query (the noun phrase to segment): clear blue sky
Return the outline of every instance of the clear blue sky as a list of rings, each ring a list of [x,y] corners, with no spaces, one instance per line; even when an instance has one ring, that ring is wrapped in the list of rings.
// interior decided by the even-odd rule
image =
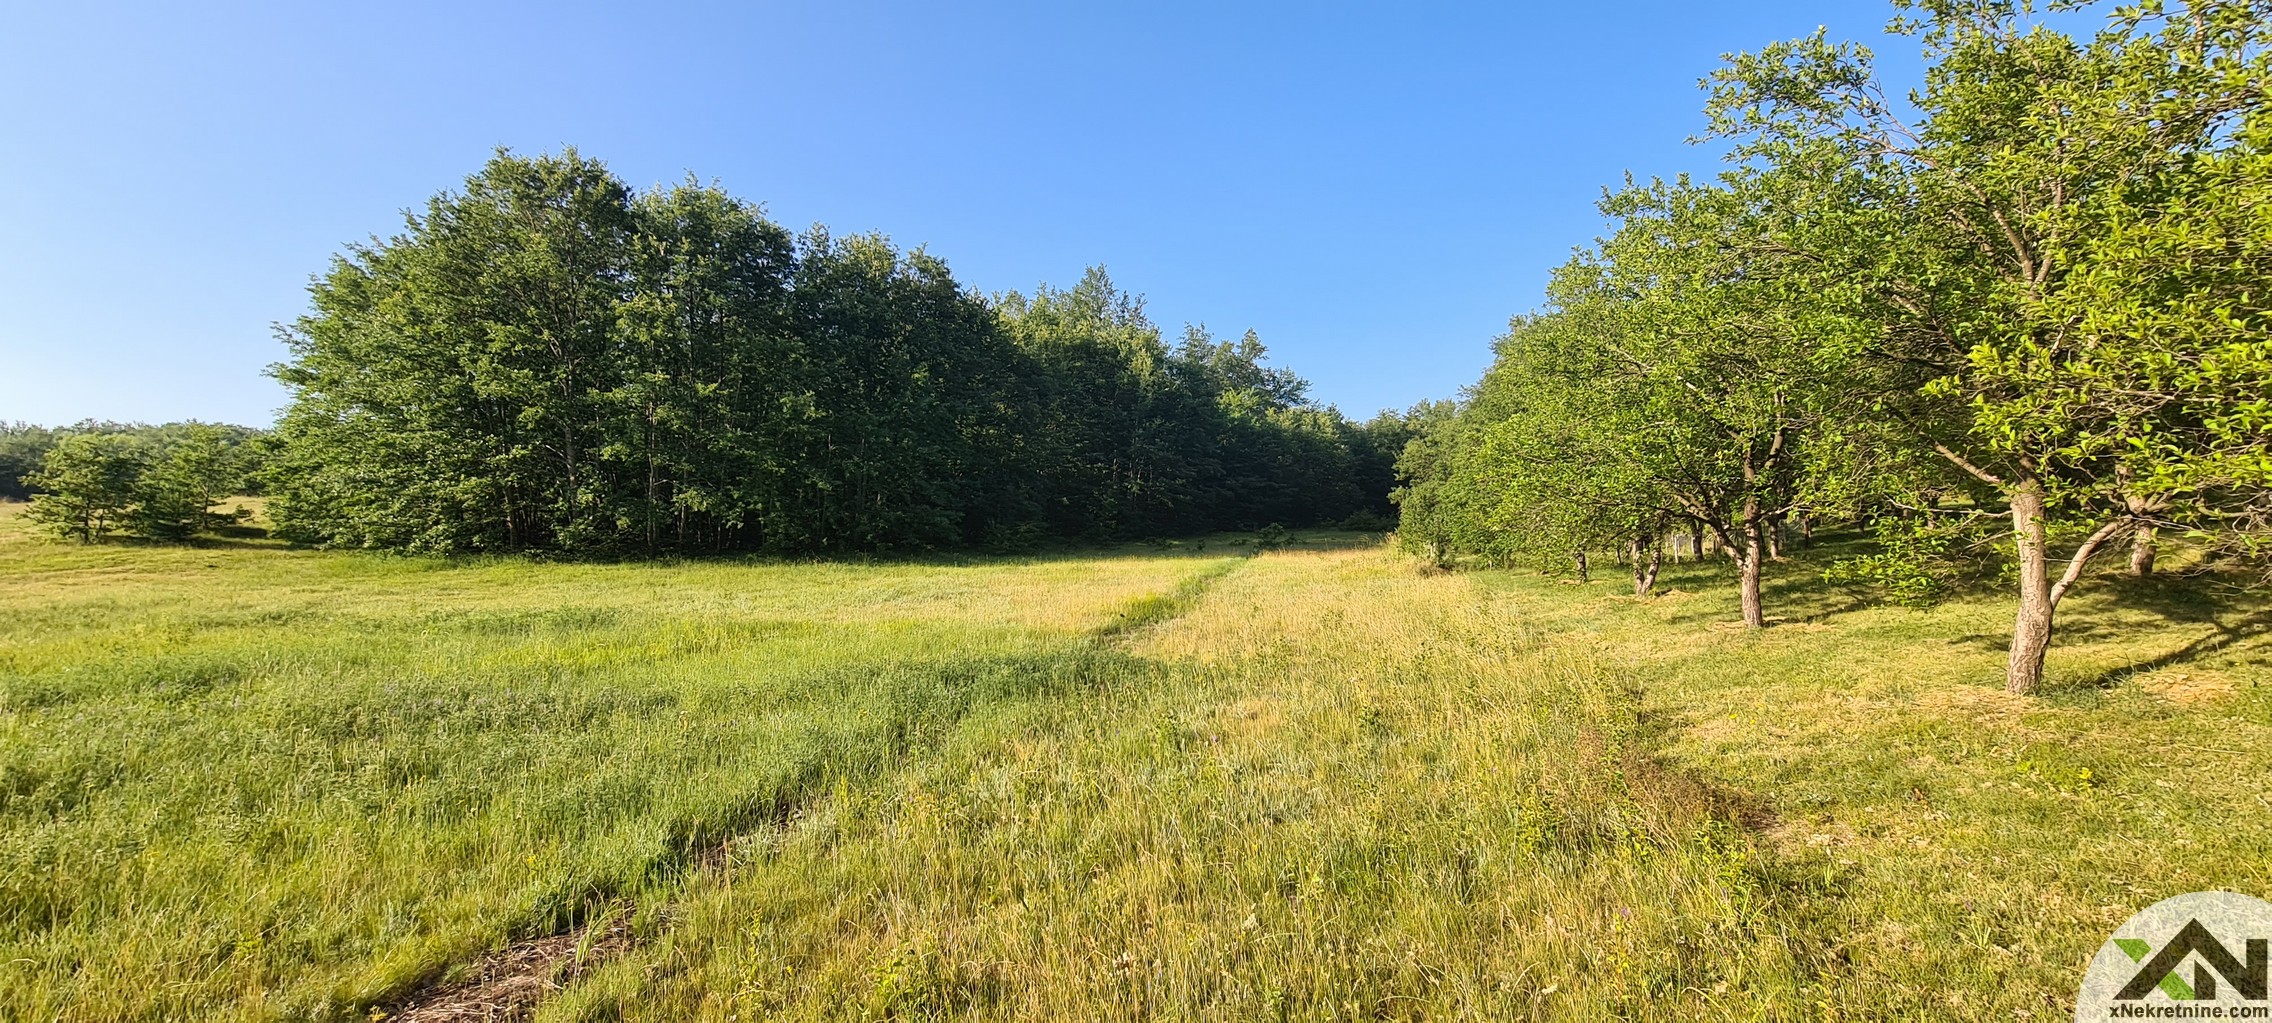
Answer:
[[[1508,316],[1535,307],[1547,271],[1599,231],[1593,200],[1621,175],[1713,170],[1715,154],[1682,143],[1701,123],[1698,82],[1723,53],[1829,26],[1835,36],[1873,40],[1897,85],[1916,67],[1914,42],[1879,37],[1891,10],[1882,0],[1532,4],[980,4],[813,2],[705,6],[445,3],[291,4],[25,3],[9,3],[0,45],[0,421],[208,419],[266,425],[285,396],[261,371],[284,354],[270,327],[303,311],[305,282],[343,243],[396,230],[400,211],[459,181],[500,144],[529,153],[574,144],[638,186],[698,175],[763,204],[784,225],[880,232],[944,256],[964,283],[988,292],[1075,281],[1086,264],[1103,263],[1171,335],[1189,321],[1231,335],[1250,327],[1324,399],[1355,415],[1451,394],[1478,374]]]

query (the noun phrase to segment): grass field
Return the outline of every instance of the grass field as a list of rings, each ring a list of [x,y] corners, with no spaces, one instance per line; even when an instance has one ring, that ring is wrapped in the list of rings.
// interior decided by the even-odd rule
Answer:
[[[2068,1015],[2083,963],[2121,919],[2162,896],[2209,887],[2272,893],[2272,602],[2176,580],[2095,580],[2066,607],[2048,696],[2014,699],[1999,689],[2007,607],[1989,595],[1922,611],[1867,606],[1818,583],[1808,565],[1777,566],[1772,629],[1745,635],[1723,567],[1675,565],[1652,601],[1520,572],[1431,573],[1361,537],[1312,536],[1296,549],[1258,554],[1229,542],[1045,557],[854,564],[462,562],[296,551],[253,540],[189,548],[53,545],[0,506],[0,1020],[418,1018],[420,993],[473,974],[497,948],[567,934],[540,1019],[2053,1019]]]

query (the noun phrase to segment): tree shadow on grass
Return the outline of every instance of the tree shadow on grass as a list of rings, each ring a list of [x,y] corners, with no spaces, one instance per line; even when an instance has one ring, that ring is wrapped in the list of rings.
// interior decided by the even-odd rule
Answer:
[[[203,550],[251,550],[274,551],[291,549],[284,543],[277,540],[231,536],[206,536],[179,543],[163,544],[152,542],[147,546]]]
[[[1831,618],[1864,610],[1880,602],[1871,594],[1856,588],[1831,585],[1821,578],[1821,565],[1794,562],[1781,567],[1792,571],[1780,578],[1768,577],[1762,581],[1762,600],[1772,611],[1790,622],[1818,623]]]
[[[1784,561],[1767,565],[1762,578],[1762,600],[1771,624],[1815,623],[1867,609],[1877,603],[1872,594],[1858,588],[1833,585],[1823,580],[1823,569],[1849,545],[1832,546],[1826,544],[1791,553]],[[1719,557],[1701,563],[1689,562],[1666,566],[1659,579],[1659,587],[1697,592],[1723,591],[1732,603],[1739,580],[1734,563]],[[1674,624],[1710,623],[1731,619],[1731,611],[1701,610],[1672,616],[1668,621]]]
[[[2261,607],[2221,618],[2211,613],[2172,619],[2192,624],[2209,624],[2214,630],[2165,653],[2116,668],[2069,678],[2046,687],[2044,693],[2098,691],[2112,689],[2140,675],[2193,662],[2212,655],[2228,651],[2249,641],[2272,633],[2272,607]]]

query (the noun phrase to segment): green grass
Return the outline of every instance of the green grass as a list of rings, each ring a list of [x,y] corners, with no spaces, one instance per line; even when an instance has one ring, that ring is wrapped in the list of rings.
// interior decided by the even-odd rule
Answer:
[[[2093,579],[2064,610],[2050,696],[2018,700],[1999,690],[2006,606],[1984,594],[1927,611],[1863,606],[1783,565],[1769,599],[1786,622],[1755,636],[1732,629],[1734,592],[1718,567],[1674,566],[1651,601],[1517,572],[1433,573],[1355,537],[1251,557],[1225,544],[1048,557],[861,564],[700,563],[608,566],[426,560],[294,551],[252,542],[195,549],[45,544],[0,513],[0,1019],[363,1018],[500,945],[629,907],[632,947],[541,1006],[543,1019],[2049,1019],[2068,1015],[2083,963],[2123,917],[2163,896],[2203,888],[2272,891],[2272,688],[2262,599],[2206,600],[2195,583]]]

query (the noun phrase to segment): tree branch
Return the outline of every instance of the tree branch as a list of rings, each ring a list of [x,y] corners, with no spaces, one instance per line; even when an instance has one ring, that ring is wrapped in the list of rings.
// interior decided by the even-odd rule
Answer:
[[[1936,452],[1965,472],[1993,486],[2002,488],[2008,485],[2004,480],[1984,470],[1958,454],[1939,441],[1934,441],[1932,446]]]
[[[2051,589],[2049,596],[2050,603],[2054,609],[2069,589],[2076,583],[2087,563],[2105,542],[2133,523],[2127,515],[2109,520],[2084,541],[2071,557],[2061,578]]]

